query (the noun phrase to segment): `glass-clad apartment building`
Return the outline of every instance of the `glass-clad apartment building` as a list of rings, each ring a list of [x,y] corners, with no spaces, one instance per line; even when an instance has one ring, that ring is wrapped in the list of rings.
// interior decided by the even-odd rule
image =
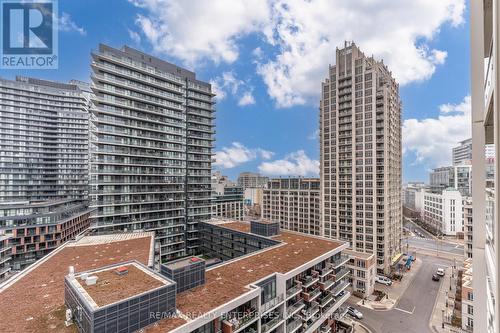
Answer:
[[[0,79],[0,231],[11,236],[8,243],[12,248],[12,269],[22,269],[87,228],[89,224],[88,187],[89,114],[88,109],[90,90],[88,84],[71,80],[70,84],[25,77],[17,77],[15,81]]]
[[[211,168],[214,127],[214,102],[210,84],[197,80],[195,73],[126,46],[119,49],[100,44],[98,50],[92,53],[92,77],[93,105],[92,112],[94,119],[93,137],[94,149],[91,165],[91,184],[92,206],[95,210],[91,226],[98,231],[135,230],[148,230],[156,232],[156,237],[160,244],[162,260],[170,260],[197,252],[198,244],[197,222],[211,217]]]

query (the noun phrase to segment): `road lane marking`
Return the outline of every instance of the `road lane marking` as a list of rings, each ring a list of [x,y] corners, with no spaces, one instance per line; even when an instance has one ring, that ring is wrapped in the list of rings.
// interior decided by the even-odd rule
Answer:
[[[415,307],[416,306],[414,306],[411,312],[403,309],[397,308],[397,307],[393,309],[412,315],[414,313]]]

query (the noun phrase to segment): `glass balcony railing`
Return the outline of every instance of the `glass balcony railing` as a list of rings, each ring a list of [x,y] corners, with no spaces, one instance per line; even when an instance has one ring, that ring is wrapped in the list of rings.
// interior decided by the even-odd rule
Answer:
[[[283,320],[284,319],[280,316],[276,317],[266,323],[262,325],[261,326],[261,332],[263,333],[267,332],[272,328],[278,324],[279,322]]]

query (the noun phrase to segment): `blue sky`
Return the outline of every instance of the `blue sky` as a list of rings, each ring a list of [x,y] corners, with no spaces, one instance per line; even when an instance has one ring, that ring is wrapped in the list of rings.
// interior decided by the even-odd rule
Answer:
[[[101,42],[117,47],[127,44],[193,70],[201,80],[211,81],[218,90],[216,148],[217,168],[234,179],[242,171],[259,171],[271,175],[313,175],[318,171],[319,147],[315,132],[318,128],[318,112],[320,85],[334,59],[335,48],[343,45],[344,40],[355,40],[361,49],[386,63],[400,82],[403,107],[404,180],[427,180],[427,172],[431,168],[449,163],[451,147],[457,142],[470,136],[469,75],[469,34],[468,13],[464,0],[444,0],[370,1],[324,0],[256,1],[218,0],[211,1],[175,0],[94,1],[59,0],[59,70],[0,71],[0,76],[8,78],[24,75],[62,81],[73,79],[89,81],[91,51]]]

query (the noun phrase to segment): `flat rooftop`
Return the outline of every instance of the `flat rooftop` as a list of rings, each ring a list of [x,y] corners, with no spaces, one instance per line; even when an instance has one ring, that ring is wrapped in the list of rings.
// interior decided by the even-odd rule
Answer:
[[[366,260],[370,258],[375,256],[375,254],[373,253],[369,253],[356,251],[351,249],[347,249],[343,251],[344,254],[353,256],[360,259],[364,259]]]
[[[280,222],[275,222],[268,220],[262,219],[260,220],[252,220],[251,222],[255,223],[266,224],[277,224]]]
[[[124,234],[93,236],[86,236],[75,242],[67,242],[40,261],[37,262],[0,286],[0,332],[77,332],[75,325],[65,327],[64,278],[68,273],[68,266],[74,266],[76,273],[126,261],[135,260],[147,266],[154,261],[153,233],[130,233]]]
[[[109,266],[100,270],[88,272],[88,276],[93,276],[97,277],[96,283],[92,285],[87,285],[85,281],[80,278],[85,272],[75,275],[75,279],[70,282],[77,288],[95,310],[101,307],[115,303],[159,288],[173,283],[149,271],[142,266],[133,262],[122,265]],[[117,274],[118,268],[128,270],[125,274]]]
[[[193,319],[214,309],[236,298],[249,291],[249,285],[275,272],[286,273],[326,253],[336,249],[345,243],[314,236],[282,230],[279,234],[270,238],[283,243],[251,254],[208,269],[205,274],[206,283],[177,295],[177,310],[189,318]],[[145,328],[145,332],[167,332],[180,326],[172,322],[173,319],[165,319]],[[211,223],[234,230],[249,233],[250,229],[250,222],[233,222]]]
[[[127,261],[135,260],[147,266],[151,266],[154,254],[153,233],[130,233],[105,236],[86,236],[76,242],[68,242],[18,276],[8,281],[0,287],[0,332],[38,332],[42,333],[77,332],[76,325],[65,327],[64,278],[68,273],[68,266],[74,266],[76,274]],[[207,313],[249,291],[249,285],[276,272],[286,273],[326,253],[336,249],[346,243],[309,235],[282,230],[279,234],[270,238],[282,243],[221,264],[208,269],[205,274],[205,284],[184,292],[177,294],[176,308],[180,313],[179,317],[164,319],[144,329],[145,332],[168,332],[180,327],[189,320]],[[228,222],[220,223],[212,222],[219,226],[238,231],[250,233],[250,222]],[[108,292],[101,294],[93,289],[88,292],[98,305],[114,301]],[[116,294],[120,299],[138,291],[131,290]],[[102,276],[97,279],[103,281],[106,276]],[[105,300],[105,296],[112,299]]]
[[[182,259],[167,263],[163,265],[165,266],[172,270],[189,266],[200,262],[205,260],[196,257],[190,257]]]

